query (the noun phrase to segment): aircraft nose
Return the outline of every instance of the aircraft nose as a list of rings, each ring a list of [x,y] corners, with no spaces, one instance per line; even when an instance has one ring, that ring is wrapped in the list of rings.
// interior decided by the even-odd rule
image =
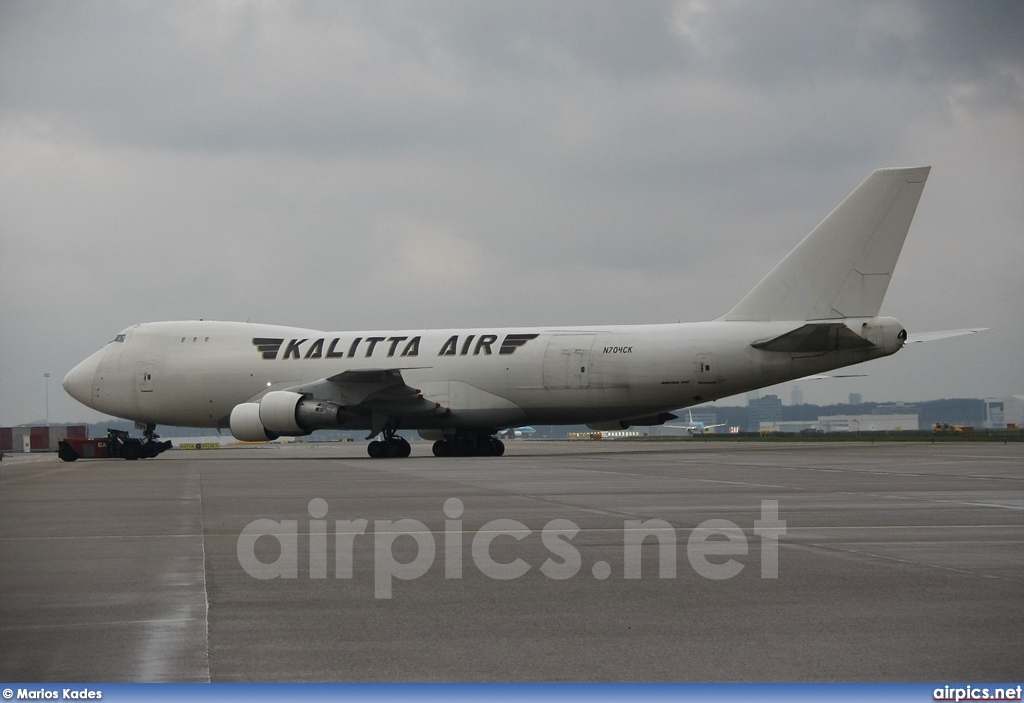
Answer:
[[[102,357],[104,350],[99,350],[71,369],[62,381],[62,385],[67,393],[80,402],[86,405],[90,405],[94,379]]]

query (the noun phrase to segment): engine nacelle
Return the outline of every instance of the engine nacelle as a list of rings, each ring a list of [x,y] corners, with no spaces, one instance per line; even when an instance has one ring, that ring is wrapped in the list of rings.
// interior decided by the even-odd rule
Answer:
[[[285,435],[290,436],[306,435],[317,429],[338,428],[346,419],[355,416],[337,403],[312,399],[291,391],[270,391],[259,402],[243,403],[233,409],[230,418],[230,426],[233,436],[242,441],[269,441]]]
[[[229,427],[232,435],[240,441],[252,442],[271,441],[277,439],[279,435],[268,431],[260,420],[260,403],[243,403],[234,407],[230,415]]]
[[[297,417],[297,408],[304,398],[301,394],[288,391],[272,391],[265,394],[259,402],[260,418],[264,426],[270,431],[285,435],[307,434],[309,432],[300,426]]]

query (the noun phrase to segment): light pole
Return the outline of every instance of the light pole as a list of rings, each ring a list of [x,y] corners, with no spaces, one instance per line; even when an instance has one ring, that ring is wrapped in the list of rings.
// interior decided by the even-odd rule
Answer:
[[[46,422],[48,428],[50,424],[48,404],[48,387],[49,383],[50,373],[46,372],[48,373],[44,373],[45,385],[46,388],[45,393]]]

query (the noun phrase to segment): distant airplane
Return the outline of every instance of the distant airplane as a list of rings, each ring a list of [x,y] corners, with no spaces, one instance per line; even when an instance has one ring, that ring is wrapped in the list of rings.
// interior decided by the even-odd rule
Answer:
[[[664,426],[669,428],[682,429],[686,430],[691,435],[695,433],[702,434],[714,428],[727,425],[728,422],[708,425],[699,421],[694,421],[692,414],[692,410],[688,410],[689,416],[689,420],[688,424],[680,425],[673,425],[665,424]]]
[[[508,428],[497,433],[497,436],[502,439],[519,439],[533,434],[537,431],[531,426],[520,426],[522,427]]]
[[[157,424],[226,428],[241,441],[264,441],[283,436],[302,436],[319,429],[367,429],[370,457],[407,457],[412,448],[396,431],[418,430],[437,456],[502,455],[504,448],[497,432],[530,424],[585,424],[597,431],[663,424],[679,417],[671,411],[894,354],[904,345],[908,334],[897,319],[877,316],[930,170],[925,167],[876,170],[730,311],[714,321],[697,323],[555,327],[336,332],[240,322],[190,321],[144,323],[130,327],[70,371],[62,383],[69,394],[92,409],[136,421],[152,442]]]

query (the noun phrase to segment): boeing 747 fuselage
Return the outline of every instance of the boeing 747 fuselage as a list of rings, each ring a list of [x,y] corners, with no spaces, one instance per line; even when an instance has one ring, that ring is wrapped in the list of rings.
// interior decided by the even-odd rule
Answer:
[[[502,429],[530,424],[587,424],[596,429],[624,429],[633,425],[658,425],[675,418],[673,410],[893,354],[903,346],[907,335],[899,321],[877,315],[929,171],[925,168],[876,170],[731,311],[711,322],[647,325],[334,332],[261,324],[201,320],[146,323],[130,327],[67,374],[63,386],[73,397],[91,408],[146,425],[148,436],[157,424],[229,429],[239,440],[256,441],[307,434],[318,429],[360,429],[384,438],[369,445],[370,456],[408,456],[410,445],[395,432],[409,428],[434,441],[435,455],[502,454],[503,444],[493,435]]]

